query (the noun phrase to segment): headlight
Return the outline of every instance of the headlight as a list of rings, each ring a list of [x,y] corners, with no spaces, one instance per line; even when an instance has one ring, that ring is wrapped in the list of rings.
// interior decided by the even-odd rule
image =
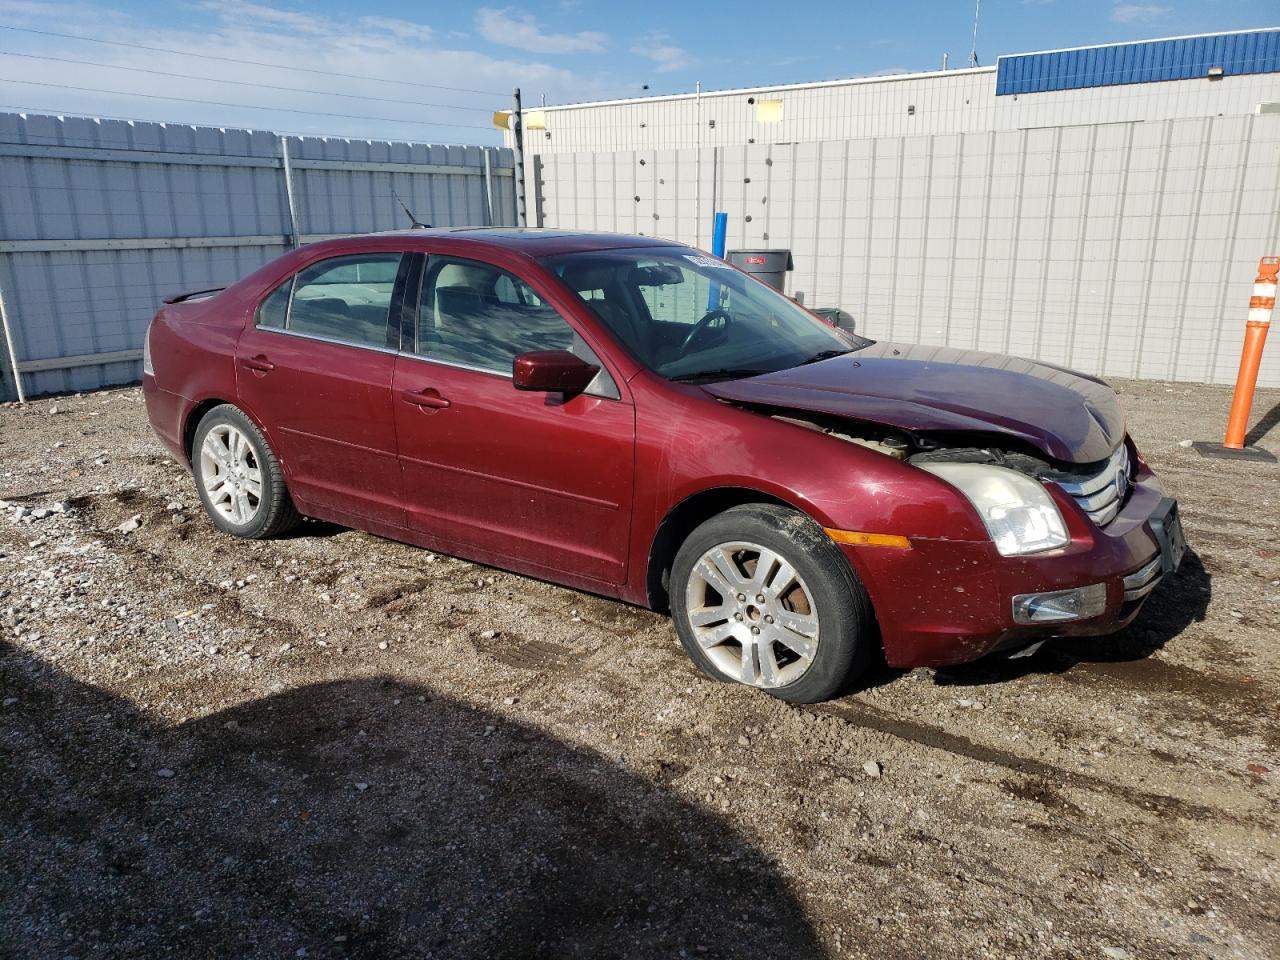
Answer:
[[[1063,546],[1070,541],[1059,510],[1043,486],[1033,479],[1010,469],[984,464],[938,462],[916,464],[922,469],[934,474],[956,488],[974,505],[999,553],[1005,556],[1030,554]]]

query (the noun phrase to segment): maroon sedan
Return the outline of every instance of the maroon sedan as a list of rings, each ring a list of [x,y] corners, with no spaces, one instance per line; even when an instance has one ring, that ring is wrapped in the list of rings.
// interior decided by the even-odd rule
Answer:
[[[710,676],[756,686],[793,703],[828,698],[880,648],[892,666],[954,664],[997,650],[1019,651],[1052,636],[1108,633],[1128,623],[1160,579],[1177,567],[1185,547],[1176,509],[1132,443],[1114,392],[1099,380],[1040,363],[957,350],[873,342],[830,327],[773,290],[698,250],[650,238],[530,230],[468,229],[390,233],[317,243],[287,254],[229,288],[173,298],[147,332],[144,384],[150,420],[161,439],[191,470],[206,510],[218,529],[247,539],[280,535],[308,515],[671,613],[689,657]]]

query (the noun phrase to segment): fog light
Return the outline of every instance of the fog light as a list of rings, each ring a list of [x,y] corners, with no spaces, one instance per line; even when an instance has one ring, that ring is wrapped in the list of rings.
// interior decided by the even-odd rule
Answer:
[[[1097,616],[1106,610],[1106,584],[1099,583],[1083,587],[1050,592],[1022,594],[1013,597],[1013,615],[1016,623],[1027,624],[1081,620]]]

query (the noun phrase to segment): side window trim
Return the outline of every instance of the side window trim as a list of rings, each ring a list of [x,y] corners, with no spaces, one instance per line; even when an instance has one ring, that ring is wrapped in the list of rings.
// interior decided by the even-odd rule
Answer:
[[[285,323],[281,330],[287,332],[291,332],[294,297],[297,287],[298,280],[301,270],[294,272],[289,282],[289,294],[285,314]]]
[[[400,297],[396,349],[403,354],[416,354],[421,295],[429,255],[421,252],[406,252],[401,267],[401,274],[397,286]]]
[[[280,332],[287,331],[289,312],[297,277],[297,271],[286,279],[275,285],[260,301],[254,311],[253,318],[253,324],[255,328]],[[263,324],[263,310],[270,299],[286,285],[288,286],[288,294],[286,298],[284,324],[279,327]]]

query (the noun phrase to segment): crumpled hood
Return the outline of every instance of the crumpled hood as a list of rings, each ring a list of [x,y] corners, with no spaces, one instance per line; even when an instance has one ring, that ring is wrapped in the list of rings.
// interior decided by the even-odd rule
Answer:
[[[1106,459],[1124,437],[1125,422],[1117,397],[1106,383],[1047,364],[983,352],[878,342],[851,354],[755,377],[703,385],[715,397],[728,401],[847,417],[911,431],[971,431],[1005,434],[1028,442],[1053,459],[1073,463],[1092,463]]]

